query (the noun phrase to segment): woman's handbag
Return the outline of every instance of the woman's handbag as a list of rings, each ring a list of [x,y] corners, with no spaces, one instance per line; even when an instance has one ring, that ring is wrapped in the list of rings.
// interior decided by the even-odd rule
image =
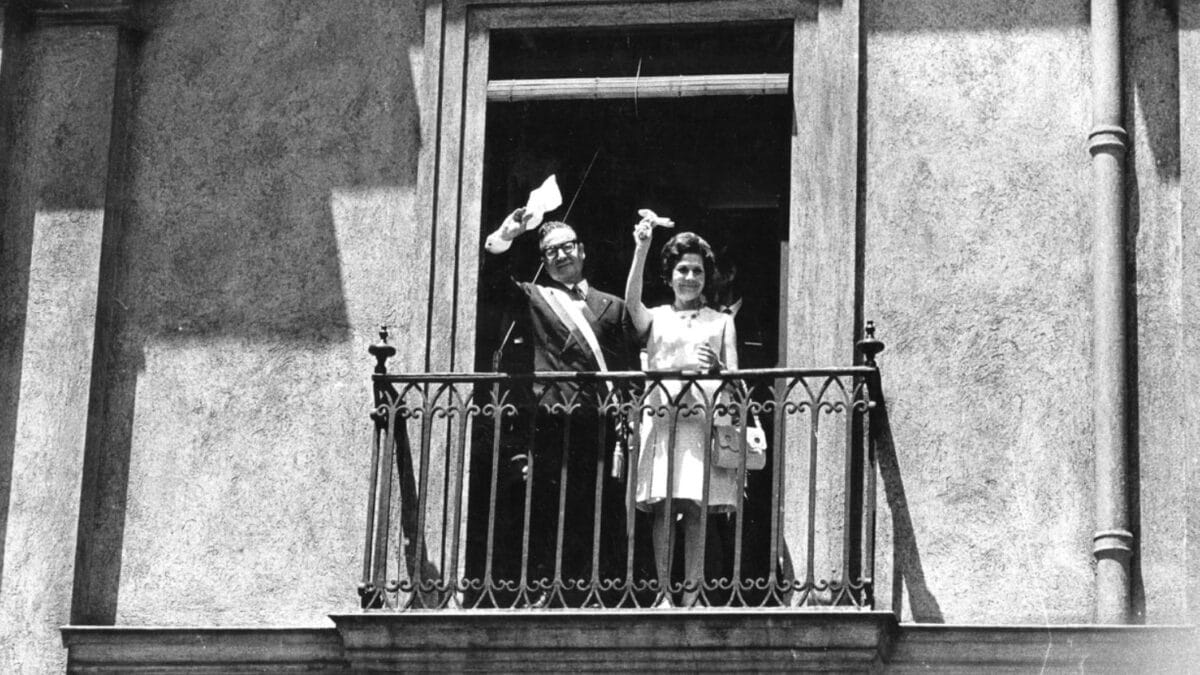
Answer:
[[[714,467],[729,469],[736,469],[741,467],[742,442],[740,425],[734,423],[714,423],[711,447],[711,462]],[[745,448],[746,455],[745,466],[747,470],[760,470],[765,467],[767,442],[765,434],[757,415],[747,413],[749,417],[746,427]]]

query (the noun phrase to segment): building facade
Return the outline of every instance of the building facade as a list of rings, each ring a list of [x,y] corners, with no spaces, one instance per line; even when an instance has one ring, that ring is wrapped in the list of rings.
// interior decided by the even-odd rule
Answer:
[[[5,672],[186,667],[343,669],[404,662],[502,669],[522,666],[502,654],[537,654],[546,668],[606,662],[615,633],[664,637],[628,643],[631,663],[692,667],[957,668],[974,661],[1009,667],[1181,668],[1200,645],[1193,630],[1200,601],[1200,503],[1194,497],[1200,427],[1193,300],[1200,300],[1200,1],[761,0],[476,2],[472,0],[7,1],[0,85],[0,657]],[[741,336],[755,366],[852,366],[868,319],[887,346],[878,359],[888,415],[887,453],[878,455],[873,612],[360,613],[364,515],[371,486],[371,346],[388,325],[391,374],[486,371],[496,348],[494,317],[476,303],[482,237],[547,174],[557,174],[588,247],[593,283],[620,292],[637,208],[651,203],[709,237],[737,264],[754,329]],[[681,661],[674,637],[700,646],[713,661]],[[552,637],[566,624],[577,641]]]

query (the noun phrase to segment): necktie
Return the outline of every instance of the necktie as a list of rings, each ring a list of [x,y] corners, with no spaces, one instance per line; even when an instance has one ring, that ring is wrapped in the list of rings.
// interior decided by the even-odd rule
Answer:
[[[582,291],[578,285],[573,285],[568,289],[568,293],[572,300],[583,302],[585,299],[584,295]]]

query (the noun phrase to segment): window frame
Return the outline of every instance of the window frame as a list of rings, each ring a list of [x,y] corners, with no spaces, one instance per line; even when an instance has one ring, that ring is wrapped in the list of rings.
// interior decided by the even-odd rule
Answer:
[[[854,341],[861,325],[862,274],[861,139],[864,127],[861,114],[861,55],[863,51],[859,0],[655,0],[624,2],[585,0],[425,0],[424,66],[418,94],[422,125],[415,218],[430,225],[428,242],[414,242],[428,267],[429,293],[424,318],[417,309],[407,316],[416,323],[425,318],[425,372],[463,372],[473,369],[481,230],[491,225],[481,223],[490,35],[492,30],[583,26],[606,27],[653,24],[717,23],[790,20],[793,25],[792,92],[793,119],[787,237],[780,249],[779,364],[788,367],[834,367],[855,361]],[[799,503],[784,529],[789,540],[802,535],[797,524],[818,516]],[[779,468],[788,489],[801,490],[802,460]],[[433,561],[441,558],[443,542],[429,541],[428,554]],[[441,485],[430,485],[429,503],[442,503]],[[427,459],[435,467],[448,460],[439,448]],[[806,543],[804,556],[814,554]]]
[[[427,0],[425,10],[424,78],[421,84],[422,140],[418,172],[417,220],[431,223],[429,257],[430,294],[427,309],[426,370],[432,372],[469,371],[474,363],[475,297],[480,252],[484,139],[487,107],[489,41],[492,30],[740,22],[789,20],[793,22],[791,176],[788,235],[781,252],[780,364],[795,367],[845,363],[853,358],[861,284],[857,266],[859,244],[860,26],[857,0],[719,0],[619,2],[588,0]]]

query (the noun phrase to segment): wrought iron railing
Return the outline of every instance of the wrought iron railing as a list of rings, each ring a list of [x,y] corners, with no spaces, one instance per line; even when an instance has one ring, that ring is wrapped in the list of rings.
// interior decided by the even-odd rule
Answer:
[[[385,361],[396,351],[385,342],[370,348],[376,358],[369,491],[360,596],[364,609],[593,608],[691,606],[872,608],[873,604],[875,469],[868,412],[882,395],[873,356],[882,349],[868,323],[868,337],[860,343],[866,365],[823,369],[772,368],[721,372],[497,373],[387,374]],[[711,446],[715,435],[731,438],[740,458],[731,468],[714,467]],[[766,438],[764,467],[752,471],[755,428]],[[694,500],[664,488],[687,480]]]

